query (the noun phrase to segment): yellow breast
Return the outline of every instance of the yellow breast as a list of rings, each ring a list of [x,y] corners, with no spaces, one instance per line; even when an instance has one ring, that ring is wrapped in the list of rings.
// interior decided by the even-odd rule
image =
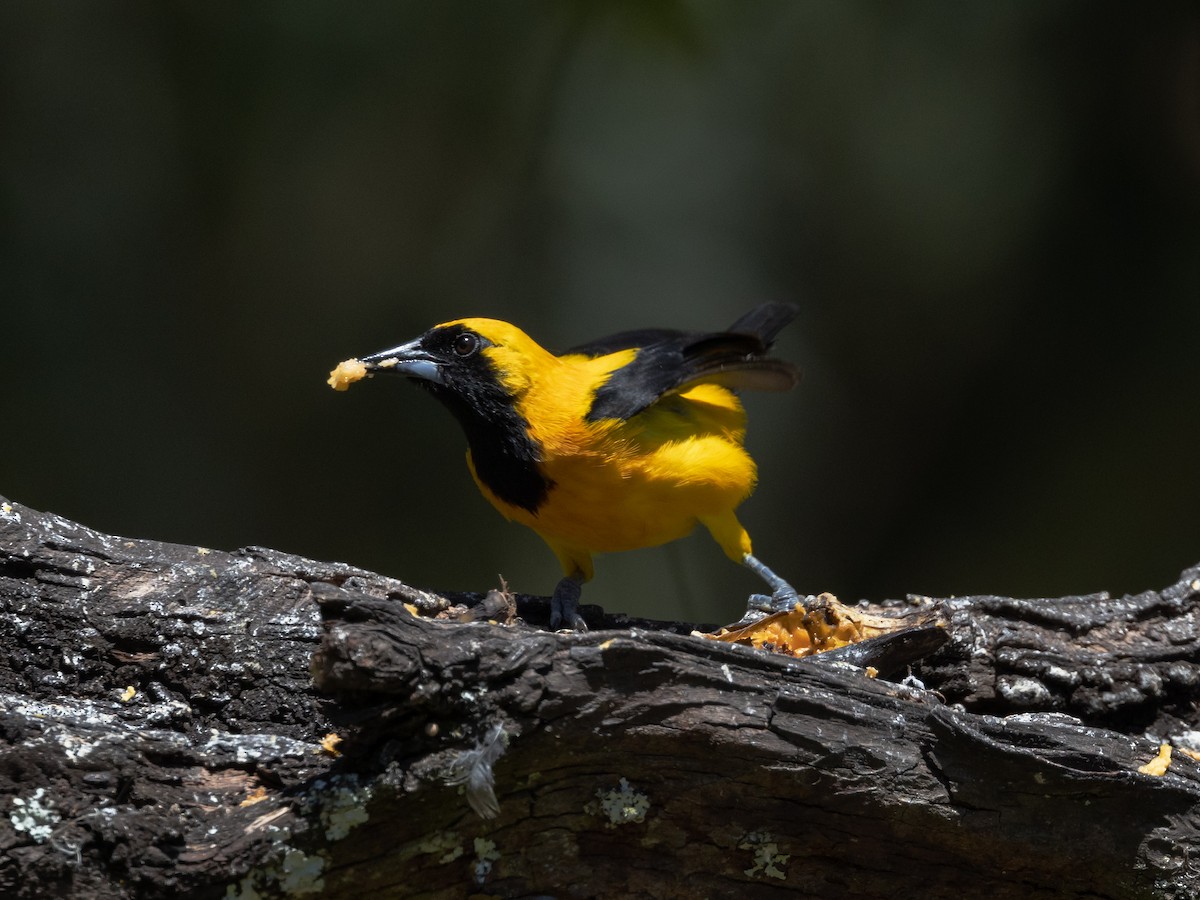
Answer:
[[[571,357],[555,358],[559,366],[548,376],[528,385],[517,403],[543,453],[541,469],[553,484],[544,503],[533,512],[506,504],[480,483],[480,489],[502,514],[537,531],[562,556],[569,550],[612,552],[658,545],[682,537],[694,528],[699,518],[733,510],[752,491],[757,473],[753,462],[742,446],[746,416],[732,391],[706,383],[664,398],[632,419],[588,422],[585,416],[595,390],[613,370],[627,363],[636,351],[628,350],[598,358]]]

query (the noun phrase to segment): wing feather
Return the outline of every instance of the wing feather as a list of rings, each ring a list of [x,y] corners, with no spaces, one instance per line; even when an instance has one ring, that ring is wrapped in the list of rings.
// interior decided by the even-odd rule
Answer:
[[[647,409],[665,395],[682,391],[701,383],[712,383],[735,389],[780,391],[790,389],[799,381],[799,371],[789,363],[766,356],[778,332],[798,313],[792,304],[763,304],[739,319],[725,332],[693,334],[661,329],[626,332],[584,345],[571,352],[596,356],[636,347],[638,351],[633,361],[615,371],[596,392],[586,417],[591,421],[603,419],[627,419]]]

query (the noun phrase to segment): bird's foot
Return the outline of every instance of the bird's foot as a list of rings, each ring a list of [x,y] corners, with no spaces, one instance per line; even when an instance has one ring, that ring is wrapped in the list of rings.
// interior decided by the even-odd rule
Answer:
[[[759,594],[751,594],[747,603],[747,617],[760,618],[759,613],[771,614],[772,613],[792,610],[798,604],[805,605],[814,598],[808,597],[802,598],[792,586],[763,563],[751,554],[746,554],[742,562],[762,578],[772,590],[771,595]]]
[[[794,592],[789,593],[784,592],[777,594],[769,595],[756,593],[749,596],[747,602],[747,609],[760,611],[768,614],[772,613],[792,610],[798,603],[803,604],[805,599]]]
[[[567,576],[558,581],[551,598],[550,629],[556,631],[562,629],[577,631],[588,631],[587,624],[579,613],[579,602],[582,591],[582,579],[577,576]]]

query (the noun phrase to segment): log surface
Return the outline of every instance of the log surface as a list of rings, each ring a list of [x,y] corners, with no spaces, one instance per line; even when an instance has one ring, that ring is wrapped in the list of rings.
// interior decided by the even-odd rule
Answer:
[[[1116,599],[1099,595],[1038,600],[980,597],[881,605],[872,611],[938,605],[946,617],[948,641],[912,669],[919,681],[889,682],[826,656],[798,660],[693,637],[688,626],[590,614],[593,632],[547,634],[544,598],[517,597],[514,625],[417,617],[475,597],[440,597],[373,573],[256,548],[231,553],[112,536],[0,499],[0,862],[0,897],[426,896],[841,897],[1193,897],[1200,891],[1200,768],[1178,748],[1195,743],[1200,693],[1200,568],[1165,590]],[[1177,745],[1165,776],[1141,774],[1162,739]]]

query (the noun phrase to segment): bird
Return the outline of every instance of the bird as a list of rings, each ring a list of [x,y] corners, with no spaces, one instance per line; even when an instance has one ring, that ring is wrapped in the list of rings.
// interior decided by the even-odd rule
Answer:
[[[746,418],[737,390],[785,391],[795,386],[801,377],[795,365],[768,355],[777,335],[799,312],[794,304],[771,302],[755,307],[723,331],[697,332],[653,328],[622,332],[553,354],[512,323],[490,318],[462,318],[439,324],[409,342],[339,364],[328,383],[343,391],[349,383],[378,373],[405,376],[427,390],[458,420],[467,440],[466,465],[483,496],[506,518],[534,530],[555,554],[564,572],[551,597],[551,629],[587,630],[578,608],[583,584],[594,576],[593,555],[661,545],[683,537],[702,524],[729,558],[755,572],[771,588],[771,596],[753,595],[774,608],[790,608],[800,600],[794,588],[753,555],[752,541],[734,511],[751,494],[757,479],[757,466],[744,446]]]

